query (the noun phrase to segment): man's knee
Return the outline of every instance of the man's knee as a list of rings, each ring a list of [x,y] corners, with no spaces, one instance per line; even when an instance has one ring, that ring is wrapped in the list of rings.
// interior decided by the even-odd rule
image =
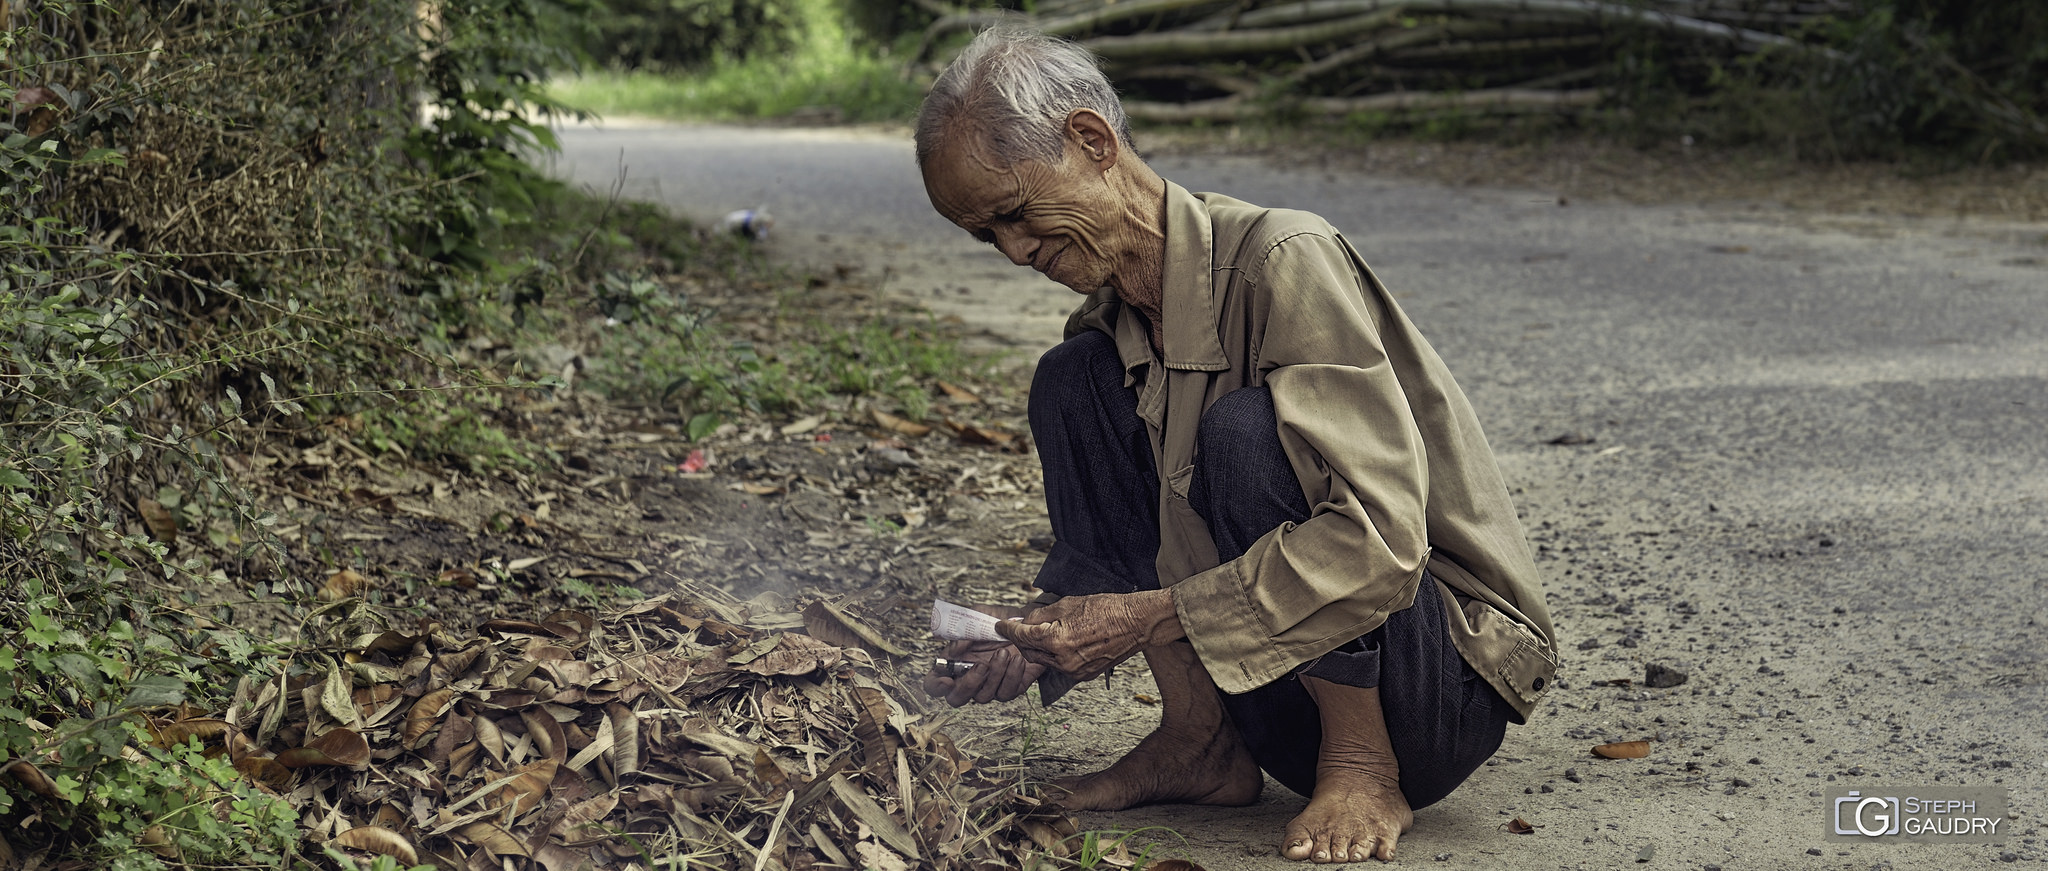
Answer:
[[[1028,403],[1028,411],[1035,424],[1038,418],[1065,404],[1090,395],[1092,384],[1111,377],[1121,387],[1123,367],[1113,339],[1104,333],[1091,330],[1052,347],[1040,357],[1033,378]]]
[[[1205,466],[1224,472],[1244,469],[1246,460],[1268,460],[1274,455],[1284,456],[1277,434],[1277,418],[1269,389],[1264,387],[1246,387],[1231,392],[1218,399],[1204,412],[1198,427],[1198,457]]]

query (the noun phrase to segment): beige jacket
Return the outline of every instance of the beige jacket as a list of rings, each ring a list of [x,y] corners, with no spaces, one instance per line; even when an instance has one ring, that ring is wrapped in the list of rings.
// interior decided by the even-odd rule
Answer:
[[[1067,335],[1094,328],[1115,338],[1158,462],[1161,541],[1156,567],[1161,585],[1173,587],[1179,617],[1202,662],[1219,687],[1235,694],[1256,688],[1379,626],[1389,614],[1410,606],[1425,567],[1439,580],[1456,647],[1525,720],[1556,672],[1554,636],[1523,530],[1475,415],[1445,366],[1349,243],[1322,219],[1304,212],[1264,209],[1215,194],[1193,194],[1168,182],[1163,315],[1164,363],[1155,356],[1141,317],[1119,318],[1123,306],[1109,287],[1093,293],[1069,319]],[[1311,508],[1309,520],[1270,531],[1239,559],[1222,565],[1205,525],[1188,502],[1199,417],[1216,399],[1242,386],[1270,387],[1284,447]]]

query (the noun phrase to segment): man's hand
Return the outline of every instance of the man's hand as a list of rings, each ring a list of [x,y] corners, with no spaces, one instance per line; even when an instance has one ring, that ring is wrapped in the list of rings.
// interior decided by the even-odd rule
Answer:
[[[995,631],[1014,642],[1017,649],[1031,662],[1053,668],[1079,680],[1089,680],[1143,649],[1185,637],[1168,589],[1125,594],[1108,594],[1068,597],[1034,611],[1022,622],[1004,621],[997,624]]]
[[[957,641],[948,645],[944,655],[946,659],[974,664],[964,673],[956,676],[934,673],[925,675],[923,687],[929,695],[944,698],[953,708],[972,703],[1012,700],[1024,694],[1046,670],[1044,666],[1027,661],[1014,644],[1006,642]],[[996,606],[972,606],[976,610],[1002,618],[1022,616],[1026,610]]]

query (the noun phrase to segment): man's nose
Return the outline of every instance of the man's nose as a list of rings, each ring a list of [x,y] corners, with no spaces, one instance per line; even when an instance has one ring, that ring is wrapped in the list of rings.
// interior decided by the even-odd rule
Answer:
[[[1014,265],[1029,266],[1034,263],[1034,256],[1038,243],[1035,237],[1018,227],[999,225],[992,229],[996,239],[996,247],[1012,261]]]

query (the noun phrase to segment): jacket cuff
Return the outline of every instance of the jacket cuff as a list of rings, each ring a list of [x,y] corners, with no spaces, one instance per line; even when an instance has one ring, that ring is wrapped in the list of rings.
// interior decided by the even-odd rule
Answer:
[[[1176,611],[1188,639],[1211,678],[1222,691],[1233,694],[1247,692],[1283,676],[1289,670],[1261,628],[1264,624],[1248,597],[1243,576],[1236,560],[1187,578],[1171,586]]]

